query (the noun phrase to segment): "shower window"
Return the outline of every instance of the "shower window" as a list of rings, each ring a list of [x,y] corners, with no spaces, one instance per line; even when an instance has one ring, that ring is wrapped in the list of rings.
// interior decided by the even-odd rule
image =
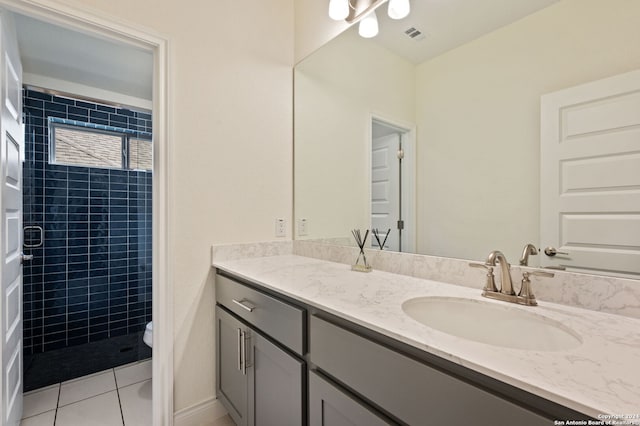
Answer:
[[[49,120],[50,144],[49,163],[54,164],[89,167],[139,170],[152,171],[152,145],[149,134],[106,126],[92,125],[88,123],[51,118]]]

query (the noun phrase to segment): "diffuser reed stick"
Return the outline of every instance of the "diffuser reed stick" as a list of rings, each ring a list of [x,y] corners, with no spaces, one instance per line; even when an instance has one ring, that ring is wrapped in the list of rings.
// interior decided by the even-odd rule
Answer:
[[[384,240],[381,241],[381,235],[380,231],[376,228],[377,229],[372,229],[372,233],[375,238],[380,250],[383,250],[391,230],[390,227],[387,231],[384,237]]]

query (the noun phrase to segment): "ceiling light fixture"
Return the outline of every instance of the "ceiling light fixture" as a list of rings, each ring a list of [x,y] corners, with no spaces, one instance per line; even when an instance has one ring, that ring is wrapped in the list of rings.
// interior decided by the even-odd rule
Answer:
[[[374,37],[378,34],[379,30],[377,16],[375,10],[367,15],[360,21],[358,31],[360,36],[364,38],[370,38]]]
[[[362,37],[369,38],[374,37],[378,32],[378,22],[375,10],[387,1],[388,3],[388,14],[391,19],[401,19],[409,15],[410,9],[410,5],[409,0],[329,0],[329,18],[339,21],[344,19],[347,23],[352,24],[360,22],[359,29],[359,33]]]
[[[346,19],[349,15],[349,0],[330,0],[329,5],[329,15],[331,19],[338,21]]]
[[[397,20],[402,19],[409,15],[410,11],[410,5],[409,0],[389,0],[388,5],[388,16],[392,19]]]

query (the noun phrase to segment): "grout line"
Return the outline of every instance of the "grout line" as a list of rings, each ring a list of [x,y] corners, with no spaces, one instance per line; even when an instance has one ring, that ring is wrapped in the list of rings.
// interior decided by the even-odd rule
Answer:
[[[55,410],[53,426],[55,426],[57,419],[57,415],[59,406],[61,391],[61,383],[62,385],[61,381],[58,385],[58,396],[56,404],[56,408]]]
[[[112,371],[113,373],[116,386],[116,389],[118,400],[121,416],[123,426],[125,425],[124,416],[122,408],[122,405],[120,397],[119,388],[117,380],[117,377],[115,373],[115,368],[113,368]]]

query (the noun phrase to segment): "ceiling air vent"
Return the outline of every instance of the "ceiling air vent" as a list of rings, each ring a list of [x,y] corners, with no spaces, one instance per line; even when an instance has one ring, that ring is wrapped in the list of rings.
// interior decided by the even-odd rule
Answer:
[[[412,39],[417,41],[425,38],[425,34],[423,33],[419,30],[414,27],[411,27],[405,31],[405,34]]]

